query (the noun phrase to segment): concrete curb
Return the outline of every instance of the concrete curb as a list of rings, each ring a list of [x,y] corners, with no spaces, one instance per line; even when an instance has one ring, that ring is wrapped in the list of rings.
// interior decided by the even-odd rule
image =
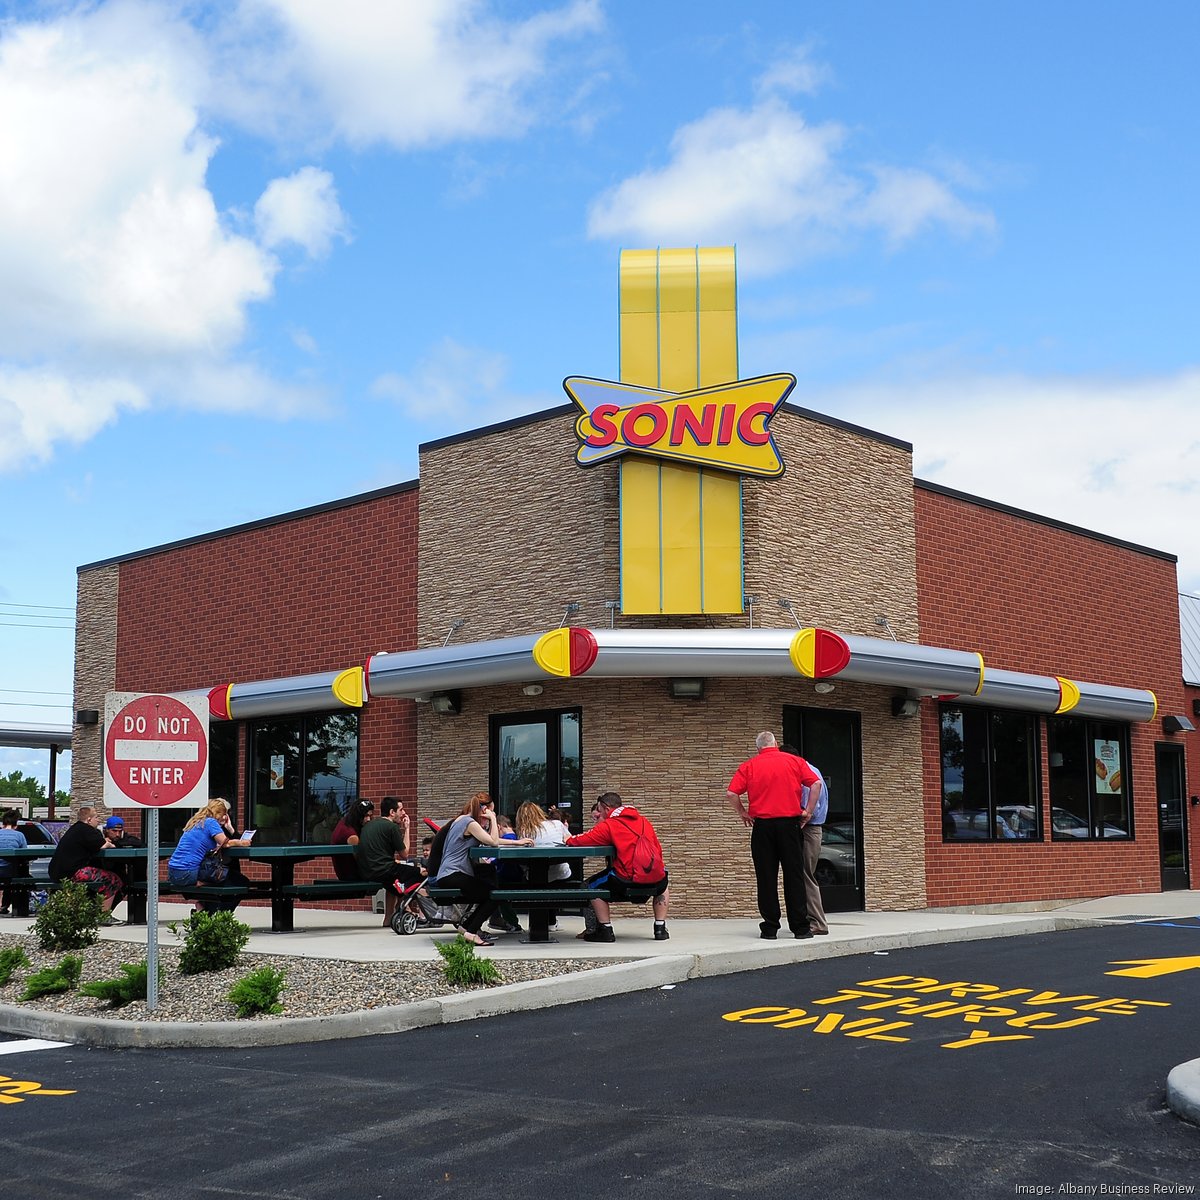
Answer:
[[[582,972],[346,1014],[311,1018],[272,1018],[219,1022],[132,1022],[100,1017],[53,1013],[10,1005],[0,1005],[0,1028],[6,1032],[101,1048],[181,1048],[274,1046],[394,1033],[432,1025],[458,1023],[483,1017],[573,1003],[698,979],[809,961],[941,943],[1005,937],[1098,925],[1104,922],[1047,915],[1043,918],[948,930],[915,931],[828,942],[822,939],[768,944],[753,942],[743,950],[714,953],[670,955],[594,968]]]
[[[1168,1106],[1179,1116],[1200,1126],[1200,1058],[1175,1066],[1167,1076],[1167,1096]]]

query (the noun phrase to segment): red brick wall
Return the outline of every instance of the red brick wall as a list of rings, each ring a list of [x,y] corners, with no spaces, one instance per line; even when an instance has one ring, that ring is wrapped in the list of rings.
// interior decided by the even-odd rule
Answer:
[[[979,651],[991,667],[1155,691],[1161,713],[1191,711],[1184,705],[1175,562],[916,486],[918,604],[922,643]],[[941,835],[940,755],[936,705],[922,706],[927,893],[930,906],[996,903],[1160,890],[1153,744],[1163,737],[1160,720],[1131,726],[1134,840],[1122,843],[1079,841],[1030,843],[943,843]],[[1049,831],[1049,784],[1044,720],[1041,724],[1043,828]]]
[[[132,691],[171,691],[337,670],[362,664],[370,654],[416,647],[418,491],[413,489],[290,518],[120,563],[116,689]],[[416,819],[415,704],[406,700],[380,699],[365,706],[360,713],[360,794],[377,801],[386,794],[399,796]],[[330,864],[326,861],[297,866],[297,881],[332,876]],[[239,755],[239,802],[245,799],[247,738],[242,734]]]

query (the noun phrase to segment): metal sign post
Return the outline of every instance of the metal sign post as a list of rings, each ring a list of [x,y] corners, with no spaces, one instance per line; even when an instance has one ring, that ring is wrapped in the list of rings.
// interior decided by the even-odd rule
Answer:
[[[158,877],[159,815],[157,808],[151,808],[148,813],[147,862],[147,1006],[151,1013],[157,1009],[158,999],[158,941],[157,937],[159,881]]]
[[[110,808],[141,807],[148,811],[144,828],[147,844],[147,1008],[155,1012],[158,1002],[159,809],[165,807],[202,808],[208,801],[208,697],[203,693],[176,696],[151,694],[107,693],[105,705],[104,774],[104,804]]]

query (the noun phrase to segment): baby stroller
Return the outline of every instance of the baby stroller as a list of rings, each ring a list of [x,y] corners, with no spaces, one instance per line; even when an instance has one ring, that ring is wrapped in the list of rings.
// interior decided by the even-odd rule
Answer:
[[[465,917],[464,906],[456,905],[440,907],[423,890],[426,880],[421,878],[406,885],[397,880],[393,884],[399,898],[391,920],[391,927],[397,935],[410,935],[420,929],[429,930],[441,928],[447,925],[458,926]]]

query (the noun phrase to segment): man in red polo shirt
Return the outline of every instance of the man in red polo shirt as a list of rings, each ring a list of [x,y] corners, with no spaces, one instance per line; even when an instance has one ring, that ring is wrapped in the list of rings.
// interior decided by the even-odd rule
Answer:
[[[782,866],[785,903],[789,927],[798,940],[814,936],[808,923],[803,861],[802,823],[811,813],[803,807],[803,788],[809,787],[809,804],[814,808],[820,793],[820,777],[802,757],[780,753],[774,734],[766,730],[756,736],[757,755],[739,765],[727,790],[728,803],[751,829],[751,853],[757,881],[757,901],[761,917],[760,938],[775,940],[780,925],[781,915],[777,879]],[[742,803],[742,794],[748,797],[748,807]]]

